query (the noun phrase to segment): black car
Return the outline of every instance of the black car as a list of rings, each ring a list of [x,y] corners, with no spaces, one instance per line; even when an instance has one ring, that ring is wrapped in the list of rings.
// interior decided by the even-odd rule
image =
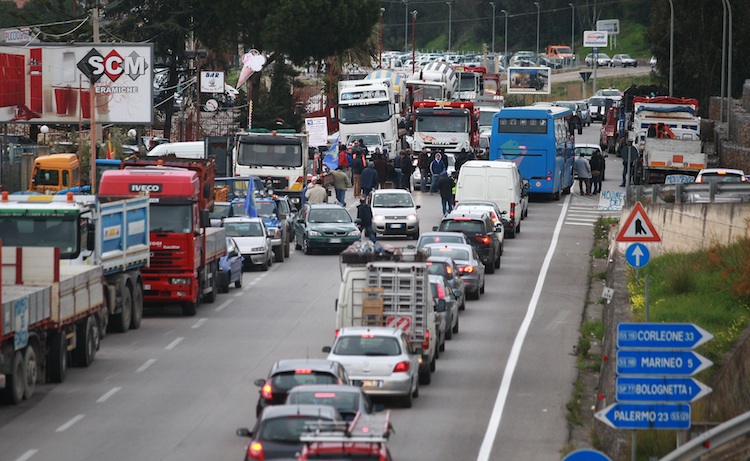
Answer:
[[[256,408],[256,415],[260,415],[264,408],[274,405],[280,405],[285,403],[289,392],[294,386],[310,384],[350,384],[348,376],[342,365],[337,362],[323,359],[291,359],[277,361],[273,366],[267,378],[254,381],[255,386],[260,387],[259,398]]]
[[[485,213],[479,214],[472,213],[452,212],[444,217],[436,230],[444,232],[460,232],[464,234],[471,245],[474,247],[486,269],[486,273],[494,273],[495,269],[500,268],[501,247],[502,243],[495,231],[494,225],[489,215]]]

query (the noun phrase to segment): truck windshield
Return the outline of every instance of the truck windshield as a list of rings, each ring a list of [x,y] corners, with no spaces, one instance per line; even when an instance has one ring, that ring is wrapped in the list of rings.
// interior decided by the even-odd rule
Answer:
[[[239,146],[237,161],[239,165],[252,166],[301,167],[303,159],[301,145],[297,144],[253,144],[241,142]]]
[[[391,116],[388,101],[383,101],[376,104],[364,105],[340,105],[339,110],[339,123],[348,124],[379,122],[388,121]]]
[[[415,131],[420,132],[443,132],[464,133],[468,132],[467,120],[465,116],[450,116],[426,115],[426,116],[418,116]]]
[[[498,111],[490,111],[480,110],[479,121],[479,126],[491,126],[493,122],[493,120],[494,114]]]
[[[43,217],[33,217],[1,218],[0,223],[0,237],[4,246],[58,247],[60,251],[62,259],[70,259],[78,256],[78,219],[67,219],[45,216]]]
[[[150,223],[150,232],[161,232],[184,233],[188,233],[192,231],[192,207],[189,205],[152,205],[149,213]]]
[[[462,75],[460,78],[460,84],[459,91],[469,91],[476,90],[478,85],[475,77],[472,73],[467,75]]]

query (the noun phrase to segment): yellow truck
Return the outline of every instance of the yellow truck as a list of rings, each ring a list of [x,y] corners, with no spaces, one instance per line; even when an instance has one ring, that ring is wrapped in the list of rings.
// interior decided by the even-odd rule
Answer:
[[[36,192],[49,195],[53,195],[62,190],[81,186],[81,177],[80,164],[77,154],[73,153],[62,153],[43,156],[38,157],[35,161],[28,190],[30,192]]]

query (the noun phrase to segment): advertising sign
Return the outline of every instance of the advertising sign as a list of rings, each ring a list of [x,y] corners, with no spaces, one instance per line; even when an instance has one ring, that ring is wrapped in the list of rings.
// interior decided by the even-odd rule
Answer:
[[[225,93],[225,75],[223,71],[201,71],[200,89],[201,93]]]
[[[309,146],[323,146],[327,144],[327,124],[326,117],[312,117],[305,119],[305,129],[309,136]]]
[[[584,31],[583,36],[583,47],[591,47],[595,48],[600,47],[606,47],[608,44],[608,33],[605,31]]]
[[[510,67],[507,72],[508,76],[507,89],[509,94],[549,94],[551,90],[551,73],[549,68],[545,67]]]
[[[604,31],[608,33],[608,35],[618,35],[619,33],[620,24],[618,19],[611,19],[607,20],[598,20],[596,23],[596,27],[597,31]]]
[[[93,118],[97,124],[153,124],[153,44],[81,44],[17,46],[8,44],[0,44],[0,75],[4,76],[0,85],[0,122],[67,123],[73,124]],[[93,96],[95,113],[91,115],[91,100]]]

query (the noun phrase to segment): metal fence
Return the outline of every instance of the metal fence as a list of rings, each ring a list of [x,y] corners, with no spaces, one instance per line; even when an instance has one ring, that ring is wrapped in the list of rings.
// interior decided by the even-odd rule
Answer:
[[[687,183],[643,185],[631,185],[626,194],[626,201],[630,206],[637,202],[658,204],[662,203],[741,203],[750,202],[750,182],[724,183]]]
[[[4,190],[12,193],[27,190],[32,172],[35,159],[41,155],[50,155],[50,149],[48,146],[26,145],[9,145],[0,157],[0,187]]]

